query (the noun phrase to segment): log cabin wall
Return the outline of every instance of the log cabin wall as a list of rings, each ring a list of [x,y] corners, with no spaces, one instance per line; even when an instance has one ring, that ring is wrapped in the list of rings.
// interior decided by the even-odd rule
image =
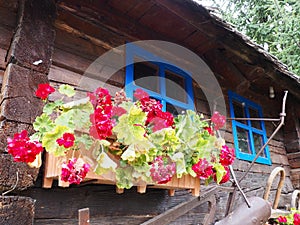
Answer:
[[[0,41],[0,80],[1,86],[3,80],[4,72],[7,66],[7,56],[8,52],[13,36],[17,23],[18,15],[17,17],[18,7],[18,1],[12,1],[8,2],[4,1],[0,1],[0,34],[1,32]]]
[[[222,89],[227,105],[227,112],[229,116],[228,98],[227,91],[231,90],[246,98],[259,104],[263,107],[264,117],[278,118],[280,113],[283,94],[283,88],[272,78],[277,72],[272,66],[241,48],[239,53],[231,34],[225,34],[210,21],[205,19],[208,15],[201,9],[193,14],[194,10],[177,1],[161,1],[157,0],[142,2],[132,0],[128,1],[88,1],[60,1],[56,2],[57,12],[57,17],[54,23],[56,35],[54,43],[54,48],[48,78],[54,86],[65,83],[78,87],[85,71],[91,63],[108,50],[131,41],[152,39],[169,41],[186,47],[200,56],[211,69],[218,80]],[[165,190],[147,190],[147,194],[141,195],[136,193],[135,189],[126,191],[124,195],[117,195],[114,191],[114,187],[105,185],[90,185],[65,189],[55,187],[49,190],[41,189],[41,179],[43,168],[40,169],[40,176],[34,187],[19,193],[37,199],[36,206],[36,224],[76,224],[77,212],[79,208],[89,207],[91,211],[91,221],[95,224],[137,224],[165,211],[182,202],[191,198],[190,194],[186,191],[180,191],[173,197],[168,197]],[[286,140],[287,130],[281,130],[270,143],[269,147],[271,152],[272,166],[256,164],[241,184],[247,196],[263,196],[264,189],[270,172],[277,166],[283,166],[287,172],[287,176],[280,205],[283,207],[290,202],[290,194],[293,189],[290,177],[290,167],[285,146]],[[207,205],[202,205],[171,224],[190,224],[201,223],[201,219],[207,211]],[[211,113],[201,87],[195,84],[194,91],[197,110],[207,116]],[[124,87],[125,72],[121,69],[107,82],[112,93]],[[228,194],[220,193],[218,201],[218,219],[223,217]],[[234,167],[239,178],[251,163],[241,160],[235,160]],[[299,108],[299,99],[297,95],[294,99],[294,109],[287,108],[287,122],[294,124],[290,111],[295,114]],[[233,148],[233,140],[231,122],[226,123],[225,140]],[[13,33],[14,27],[12,25],[10,38],[6,49],[1,42],[0,53],[6,55]],[[273,124],[266,122],[267,135],[270,136],[275,128]],[[0,74],[5,72],[6,67],[2,55],[0,55]],[[274,99],[270,99],[268,91],[271,84],[277,93]],[[299,134],[299,124],[290,132]],[[225,45],[222,42],[231,39],[234,43]],[[205,22],[195,25],[200,16]],[[9,16],[16,15],[16,8],[14,13],[6,11]],[[274,185],[270,200],[274,197],[275,189]],[[82,90],[80,97],[85,96],[86,90]],[[239,195],[236,204],[242,201]],[[0,29],[2,29],[2,21],[0,17]],[[183,18],[178,15],[178,11],[182,13]]]
[[[36,116],[40,114],[42,109],[42,103],[32,94],[39,83],[43,83],[48,81],[47,76],[51,62],[52,51],[54,38],[53,21],[55,14],[55,5],[50,0],[42,3],[38,0],[30,1],[0,1],[1,17],[0,28],[4,31],[0,38],[1,46],[1,53],[5,58],[1,57],[1,67],[4,71],[1,93],[1,114],[0,141],[1,145],[0,156],[1,165],[0,172],[0,190],[12,189],[18,179],[16,190],[22,190],[33,185],[38,175],[38,169],[29,168],[28,164],[20,163],[15,163],[10,155],[6,154],[6,141],[8,136],[25,129],[29,131],[29,133],[33,131],[31,124]],[[36,61],[42,61],[38,64],[35,64]]]

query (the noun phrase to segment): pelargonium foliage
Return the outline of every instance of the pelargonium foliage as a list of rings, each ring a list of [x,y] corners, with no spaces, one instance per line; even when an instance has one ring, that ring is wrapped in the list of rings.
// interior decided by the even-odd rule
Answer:
[[[8,152],[13,155],[16,161],[30,162],[34,161],[43,148],[49,153],[60,158],[61,166],[61,179],[72,184],[77,184],[83,181],[89,170],[99,175],[115,174],[116,185],[120,188],[129,188],[142,182],[156,184],[167,183],[175,177],[180,178],[186,174],[208,181],[214,180],[219,184],[226,182],[230,179],[228,166],[234,162],[234,150],[226,146],[224,140],[218,136],[218,131],[225,123],[225,117],[216,112],[213,113],[211,120],[207,120],[201,115],[189,109],[175,117],[171,113],[163,111],[161,102],[152,98],[145,90],[137,89],[134,94],[136,101],[130,101],[122,90],[113,97],[107,89],[99,88],[85,98],[75,101],[71,100],[77,92],[70,85],[61,85],[58,90],[59,94],[62,98],[52,102],[48,101],[48,97],[55,89],[48,84],[41,84],[36,92],[36,96],[46,102],[41,115],[37,117],[33,125],[35,133],[28,138],[27,131],[23,131],[8,139]]]

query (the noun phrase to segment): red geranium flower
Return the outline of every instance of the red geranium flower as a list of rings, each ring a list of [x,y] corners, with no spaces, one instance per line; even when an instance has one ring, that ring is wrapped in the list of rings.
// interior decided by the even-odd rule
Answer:
[[[300,214],[296,213],[295,213],[293,217],[294,217],[294,225],[300,225]]]
[[[36,92],[36,96],[42,99],[43,100],[45,100],[48,96],[50,94],[56,91],[55,90],[55,89],[47,83],[43,84],[39,84],[38,87],[38,88]]]
[[[15,134],[13,139],[9,138],[7,140],[8,143],[7,148],[8,153],[11,154],[16,162],[23,162],[30,163],[34,161],[36,157],[36,155],[43,151],[43,149],[42,144],[36,141],[30,141],[28,134],[26,130],[24,130],[20,133]]]
[[[208,133],[212,136],[214,136],[214,132],[212,128],[210,127],[204,127],[204,130],[208,131]]]
[[[222,115],[218,112],[216,112],[218,111],[214,112],[211,118],[211,120],[214,124],[214,129],[217,130],[218,130],[224,126],[226,122],[226,117]]]
[[[277,219],[279,223],[286,223],[287,222],[287,218],[284,216],[279,216]]]
[[[90,169],[90,165],[85,163],[81,160],[81,162],[76,159],[77,158],[73,158],[68,161],[69,162],[65,162],[62,164],[61,179],[63,181],[68,182],[71,184],[76,183],[74,184],[79,184],[86,176]]]
[[[205,159],[200,159],[198,163],[197,163],[192,166],[192,170],[196,173],[197,177],[204,180],[210,177],[213,173],[213,166],[204,158]]]
[[[118,106],[114,106],[112,109],[112,114],[113,118],[114,116],[119,117],[127,112],[124,108]]]
[[[112,135],[113,122],[111,118],[112,116],[113,110],[112,112],[113,107],[112,104],[111,97],[107,89],[102,88],[98,88],[95,92],[89,95],[91,101],[95,108],[95,109],[94,113],[90,115],[90,120],[92,124],[90,128],[90,135],[97,139],[104,139]]]
[[[139,88],[140,89],[136,89],[136,91],[134,93],[134,97],[138,100],[140,100],[144,98],[149,98],[149,94],[141,89]]]
[[[229,146],[223,145],[222,148],[220,155],[220,159],[219,161],[223,166],[227,166],[231,165],[234,161],[235,156],[234,149],[227,147]]]
[[[63,137],[60,138],[55,141],[57,142],[59,146],[64,146],[65,148],[69,148],[73,146],[74,144],[75,139],[74,134],[70,133],[65,133],[64,132]]]
[[[152,162],[150,171],[151,175],[153,181],[159,184],[163,184],[167,183],[171,180],[173,176],[176,172],[176,166],[175,162],[171,162],[170,158],[159,156],[158,157],[157,156],[153,162]]]

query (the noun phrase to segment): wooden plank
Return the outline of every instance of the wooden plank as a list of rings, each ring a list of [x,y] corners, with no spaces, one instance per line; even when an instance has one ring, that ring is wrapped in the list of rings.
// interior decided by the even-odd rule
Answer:
[[[15,28],[17,24],[17,13],[11,11],[11,9],[7,8],[5,8],[1,7],[1,2],[0,5],[0,16],[1,14],[0,21],[0,25],[11,28],[12,30],[15,29]]]
[[[7,154],[0,154],[0,186],[1,190],[10,190],[16,185],[15,191],[16,190],[23,190],[34,185],[34,181],[35,181],[38,175],[38,169],[34,168],[31,168],[25,163],[14,162],[13,158],[11,155]],[[0,207],[0,215],[2,215],[1,212],[1,208],[3,207]],[[0,224],[4,224],[2,223],[0,222]]]
[[[151,218],[151,215],[146,215],[142,216],[138,215],[122,215],[124,216],[117,215],[113,215],[111,216],[107,216],[95,217],[91,218],[90,225],[114,225],[119,224],[117,225],[126,224],[135,225],[139,225],[150,218]],[[64,218],[60,219],[58,218],[56,219],[35,219],[35,223],[33,224],[42,225],[71,225],[78,224],[78,219],[72,218]]]
[[[5,60],[7,51],[1,48],[0,49],[0,69],[1,69],[5,70],[6,66],[6,61]]]
[[[294,153],[288,153],[287,156],[289,160],[292,159],[300,159],[300,152],[296,152]]]
[[[93,61],[94,60],[107,51],[107,50],[100,46],[97,46],[93,44],[89,41],[74,35],[71,33],[69,33],[65,30],[56,29],[56,34],[55,45],[56,47],[65,51],[73,54]]]
[[[53,22],[56,15],[56,10],[55,3],[48,0],[46,8],[45,5],[40,3],[39,0],[30,0],[26,1],[24,0],[19,4],[24,4],[24,7],[21,7],[19,20],[18,25],[16,32],[16,37],[13,41],[11,45],[10,51],[8,55],[21,65],[43,73],[47,73],[50,67],[51,63],[51,58],[53,50],[53,45],[55,37],[55,33],[53,25]],[[35,65],[34,62],[42,59],[42,63]],[[41,31],[39,32],[32,32],[34,31]]]
[[[194,198],[186,202],[184,202],[172,208],[157,216],[156,216],[149,220],[141,224],[142,225],[161,225],[168,224],[173,221],[177,219],[179,217],[185,214],[196,207],[208,201],[212,204],[209,214],[212,214],[204,222],[204,224],[209,224],[213,221],[214,215],[216,211],[216,199],[215,195],[218,191],[222,190],[226,190],[215,186],[208,191],[204,193],[198,198]],[[232,189],[228,189],[229,191]],[[200,219],[199,221],[196,222],[200,222]]]
[[[77,2],[75,5],[73,0],[67,0],[59,4],[59,7],[69,10],[73,12],[78,16],[85,18],[97,24],[102,25],[113,31],[118,34],[126,37],[126,39],[131,41],[136,40],[162,40],[174,42],[176,41],[156,32],[142,25],[132,18],[126,15],[121,15],[116,11],[115,11],[110,7],[105,6],[107,5],[101,5],[101,7],[94,7],[93,5],[98,3],[94,2],[87,2],[82,0]],[[80,10],[77,8],[80,7]],[[101,20],[98,19],[101,18]]]
[[[2,86],[4,74],[4,71],[0,69],[0,85]]]
[[[195,49],[197,49],[197,47],[203,45],[203,44],[207,44],[213,40],[211,39],[210,39],[204,34],[201,32],[197,31],[186,37],[183,41],[186,43],[188,43],[188,45]],[[213,39],[214,43],[215,42],[217,41]]]
[[[140,0],[129,0],[123,1],[125,0],[110,0],[108,3],[108,5],[116,9],[122,13],[125,14],[133,8],[136,4],[140,2]]]
[[[66,69],[80,74],[83,74],[84,72],[90,65],[93,61],[89,59],[87,59],[81,56],[76,55],[70,52],[63,50],[59,48],[55,48],[54,51],[52,61],[53,61],[52,65]]]
[[[56,23],[56,27],[58,27],[58,22],[59,20],[61,24],[65,24],[68,25],[64,27],[60,26],[61,29],[74,29],[69,32],[71,32],[75,34],[75,31],[84,38],[94,40],[95,44],[102,46],[107,49],[118,46],[124,44],[125,44],[125,38],[111,31],[100,25],[98,25],[89,21],[84,18],[79,17],[75,15],[75,12],[73,13],[65,9],[60,9],[58,13],[58,17]],[[71,27],[72,28],[67,28],[67,26]]]
[[[271,157],[272,161],[272,163],[276,164],[285,165],[289,165],[289,163],[288,159],[286,155],[282,155],[276,154],[272,152],[270,152]]]
[[[179,17],[168,10],[166,8],[155,5],[149,9],[141,18],[139,21],[142,24],[148,27],[157,32],[170,37],[175,40],[180,41],[184,40],[185,39],[189,36],[196,31],[196,27],[190,26],[180,17]],[[174,27],[176,27],[176,32],[172,32]],[[165,21],[162,24],[161,21]]]
[[[14,12],[17,12],[18,9],[18,5],[19,1],[17,0],[9,0],[11,1],[4,0],[0,0],[0,6],[8,9]]]
[[[35,97],[34,92],[37,88],[39,83],[47,83],[47,75],[34,71],[30,69],[19,66],[15,64],[9,64],[5,72],[3,83],[2,93],[1,116],[9,120],[13,121],[17,121],[23,123],[33,123],[36,117],[41,114],[43,105],[43,103],[40,99]]]
[[[3,50],[8,50],[8,49],[10,45],[11,40],[13,36],[13,29],[12,29],[5,27],[4,27],[0,25],[0,48],[5,49]]]
[[[67,84],[71,85],[78,86],[81,80],[82,76],[82,75],[62,68],[57,66],[51,66],[48,76],[49,80]]]
[[[27,225],[33,224],[34,216],[34,206],[35,200],[27,197],[17,196],[0,196],[0,224],[11,225],[20,225],[29,224]]]
[[[136,20],[139,20],[151,7],[155,4],[151,1],[138,1],[133,8],[130,9],[127,13],[128,16]]]
[[[55,187],[51,189],[33,188],[24,191],[23,194],[38,200],[36,203],[35,216],[36,219],[55,219],[78,218],[77,210],[83,207],[87,207],[90,208],[90,217],[92,221],[95,218],[104,217],[110,215],[123,216],[125,217],[129,215],[141,216],[150,215],[157,215],[183,202],[185,202],[192,198],[191,194],[187,190],[177,191],[176,198],[169,197],[166,190],[158,189],[150,189],[144,194],[137,193],[135,187],[129,190],[125,190],[124,194],[120,195],[115,192],[115,186],[111,185],[88,185],[84,184],[80,186],[74,185],[66,189]],[[68,207],[64,204],[68,202]]]
[[[89,208],[82,208],[84,209],[79,209],[78,211],[79,225],[90,225],[90,215]]]

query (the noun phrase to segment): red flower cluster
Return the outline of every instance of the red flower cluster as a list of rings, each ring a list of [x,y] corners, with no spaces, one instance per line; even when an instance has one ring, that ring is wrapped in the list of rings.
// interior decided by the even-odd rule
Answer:
[[[200,159],[198,163],[197,163],[192,166],[192,170],[196,173],[197,177],[204,180],[210,177],[214,173],[213,170],[213,166],[204,158],[205,159]]]
[[[295,213],[293,217],[294,219],[293,223],[295,224],[293,225],[300,225],[300,214],[296,213]]]
[[[232,164],[234,161],[235,156],[234,149],[227,147],[229,146],[224,145],[223,147],[222,145],[222,149],[220,154],[220,158],[219,162],[224,166],[228,166]]]
[[[277,219],[279,223],[286,223],[287,222],[287,218],[284,216],[279,216]]]
[[[210,127],[204,127],[204,131],[205,130],[212,136],[214,136],[214,132],[212,128]]]
[[[62,165],[61,176],[61,180],[67,182],[68,182],[71,184],[78,184],[85,178],[87,173],[89,172],[90,166],[89,164],[83,163],[83,164],[78,162],[76,158],[73,158],[69,160],[67,164],[65,161]]]
[[[211,118],[212,123],[214,123],[214,129],[217,130],[218,130],[224,126],[226,122],[226,117],[222,115],[218,112],[214,112]]]
[[[74,144],[75,138],[74,134],[70,133],[64,133],[62,137],[56,140],[56,142],[57,142],[59,146],[64,146],[65,148],[69,148],[73,146]]]
[[[151,165],[150,173],[153,181],[159,184],[163,184],[169,182],[172,178],[173,176],[176,172],[176,164],[173,162],[168,162],[170,161],[166,158],[161,157],[163,156],[157,156]],[[166,162],[164,160],[165,158]]]
[[[140,89],[137,89],[134,94],[135,97],[139,100],[141,104],[140,106],[143,111],[147,113],[147,118],[145,126],[146,125],[152,125],[152,128],[153,132],[172,126],[174,123],[173,116],[171,113],[162,111],[162,104],[158,101],[154,99],[151,99],[147,93]]]
[[[95,110],[93,114],[91,114],[90,119],[92,123],[92,125],[90,128],[90,135],[98,139],[105,139],[110,136],[112,135],[112,130],[113,126],[111,118],[112,116],[112,111],[113,105],[112,107],[111,97],[107,89],[99,88],[93,93],[89,93],[90,100],[95,108]]]
[[[8,153],[11,154],[16,162],[23,162],[30,163],[34,161],[36,157],[36,155],[43,151],[43,149],[42,144],[36,141],[30,141],[28,134],[26,130],[24,130],[20,133],[15,134],[13,139],[9,138],[7,140],[8,143],[7,148]]]
[[[55,90],[52,86],[48,85],[50,84],[44,83],[46,84],[40,84],[39,83],[38,88],[36,92],[36,96],[42,99],[43,100],[45,100],[48,96],[50,94],[56,91]]]

